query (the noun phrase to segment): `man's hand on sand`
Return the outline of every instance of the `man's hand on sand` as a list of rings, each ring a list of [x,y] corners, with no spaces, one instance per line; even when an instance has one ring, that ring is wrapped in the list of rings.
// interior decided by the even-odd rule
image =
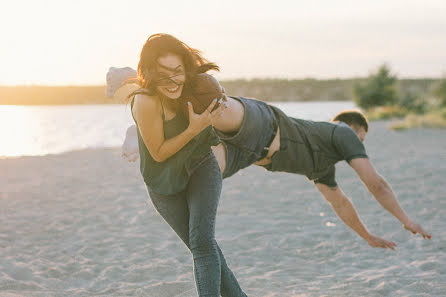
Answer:
[[[137,74],[135,70],[129,67],[118,68],[114,67],[110,67],[106,75],[106,92],[108,97],[112,98],[117,90],[125,84],[128,79],[132,79],[136,78]]]
[[[410,221],[408,222],[410,223],[403,224],[403,227],[407,230],[413,233],[413,234],[417,234],[418,233],[422,235],[424,239],[431,239],[432,235],[427,232],[418,224],[414,222]]]
[[[369,236],[371,237],[367,239],[367,243],[372,247],[389,248],[393,250],[395,250],[396,246],[396,243],[389,241],[383,239],[372,235]]]

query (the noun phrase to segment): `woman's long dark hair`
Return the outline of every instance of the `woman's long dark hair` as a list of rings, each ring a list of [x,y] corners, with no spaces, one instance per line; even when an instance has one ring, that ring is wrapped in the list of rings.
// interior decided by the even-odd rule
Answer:
[[[156,82],[159,77],[157,70],[157,59],[169,53],[180,56],[184,64],[185,68],[186,77],[182,96],[190,90],[191,83],[197,74],[206,72],[210,70],[214,70],[219,71],[219,67],[215,64],[203,58],[200,51],[190,47],[180,40],[169,34],[162,33],[158,33],[150,36],[145,43],[141,52],[137,70],[137,82],[140,86],[142,88],[133,92],[127,97],[130,98],[139,93],[144,93],[150,95],[156,95]]]

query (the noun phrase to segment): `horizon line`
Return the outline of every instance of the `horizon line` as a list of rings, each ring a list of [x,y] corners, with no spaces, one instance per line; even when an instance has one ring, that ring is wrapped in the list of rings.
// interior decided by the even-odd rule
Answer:
[[[348,80],[365,79],[369,77],[367,76],[364,77],[358,76],[354,77],[340,78],[339,77],[329,78],[317,78],[313,77],[297,78],[273,77],[262,77],[240,78],[220,79],[219,82],[227,82],[240,80],[244,80],[249,82],[256,80],[272,80],[301,81],[310,80],[323,81],[344,80]],[[106,84],[42,84],[36,83],[14,84],[4,84],[0,83],[0,87],[106,87]],[[437,80],[446,78],[446,76],[431,77],[425,76],[423,77],[397,77],[397,80]]]

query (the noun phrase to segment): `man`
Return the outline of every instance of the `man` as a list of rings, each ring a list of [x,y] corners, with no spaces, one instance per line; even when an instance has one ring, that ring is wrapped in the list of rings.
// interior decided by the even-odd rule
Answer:
[[[400,206],[389,184],[376,170],[368,158],[363,143],[368,131],[368,122],[364,115],[356,111],[348,111],[340,113],[330,122],[316,122],[288,117],[278,108],[257,100],[240,97],[227,97],[225,115],[215,120],[213,124],[222,141],[213,151],[217,158],[224,178],[231,176],[239,170],[254,164],[261,166],[270,171],[280,171],[305,175],[312,181],[340,218],[372,247],[377,247],[395,249],[395,243],[370,234],[359,218],[353,205],[335,181],[335,163],[344,160],[352,167],[370,192],[380,204],[403,224],[404,228],[415,234],[419,233],[425,238],[431,239],[431,235],[418,224],[412,221]],[[107,74],[107,93],[112,95],[123,84],[136,76],[136,71],[125,68],[111,68]],[[128,128],[123,147],[123,157],[131,161],[136,161],[138,154],[135,125]]]

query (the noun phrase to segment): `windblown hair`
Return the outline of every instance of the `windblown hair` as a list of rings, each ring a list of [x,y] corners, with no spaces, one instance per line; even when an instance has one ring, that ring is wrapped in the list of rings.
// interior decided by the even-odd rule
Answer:
[[[157,71],[157,59],[170,53],[180,56],[184,64],[186,76],[183,93],[189,91],[191,82],[197,74],[206,72],[210,70],[214,70],[219,71],[219,67],[215,64],[203,58],[200,51],[190,47],[183,42],[171,35],[163,33],[158,33],[150,36],[145,43],[142,49],[137,70],[137,82],[141,88],[131,93],[128,97],[129,98],[136,94],[141,93],[152,95],[156,94],[156,82],[159,78],[159,74]]]
[[[365,115],[358,111],[354,110],[346,110],[337,114],[331,121],[341,121],[349,125],[355,125],[360,127],[364,127],[365,131],[368,132],[368,121]]]

